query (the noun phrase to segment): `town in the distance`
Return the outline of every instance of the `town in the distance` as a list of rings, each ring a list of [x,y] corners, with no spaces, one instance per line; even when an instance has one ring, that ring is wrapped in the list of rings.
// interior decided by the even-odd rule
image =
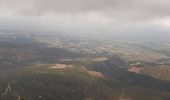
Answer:
[[[37,31],[30,31],[8,30],[1,30],[0,35],[0,100],[169,100],[170,98],[170,48],[170,41],[168,40],[169,36],[162,37],[164,41],[159,41],[156,36],[149,37],[144,34],[137,34],[133,36],[110,36],[110,39],[106,36],[91,34],[93,35],[81,35],[72,33],[64,33],[44,31],[45,32]]]

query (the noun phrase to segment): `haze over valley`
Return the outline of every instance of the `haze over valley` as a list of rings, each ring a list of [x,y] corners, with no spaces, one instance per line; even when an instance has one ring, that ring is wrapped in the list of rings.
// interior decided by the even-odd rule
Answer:
[[[170,2],[166,0],[92,0],[72,0],[68,1],[50,0],[0,0],[0,100],[170,100],[170,29],[170,17],[169,8]]]

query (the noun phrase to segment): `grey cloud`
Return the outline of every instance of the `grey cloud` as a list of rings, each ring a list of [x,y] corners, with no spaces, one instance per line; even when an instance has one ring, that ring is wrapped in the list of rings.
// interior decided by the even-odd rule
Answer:
[[[129,30],[133,30],[134,25],[138,29],[143,29],[143,27],[155,27],[154,25],[158,23],[158,25],[160,20],[161,22],[159,23],[167,25],[166,21],[162,20],[162,19],[166,18],[170,18],[170,1],[168,0],[0,0],[0,21],[6,22],[4,20],[8,21],[8,19],[15,20],[16,23],[20,21],[21,25],[25,23],[35,23],[40,26],[42,25],[46,27],[52,28],[58,30],[77,31],[81,31],[112,32],[116,29],[122,30],[126,30],[128,28]]]
[[[143,15],[149,15],[153,14],[155,16],[169,15],[170,13],[170,11],[168,10],[170,7],[170,1],[166,0],[0,0],[0,8],[5,7],[8,9],[15,10],[20,13],[37,14],[41,14],[50,12],[57,13],[79,13],[93,11],[104,12],[108,12],[118,14],[117,12],[128,14],[135,13]]]

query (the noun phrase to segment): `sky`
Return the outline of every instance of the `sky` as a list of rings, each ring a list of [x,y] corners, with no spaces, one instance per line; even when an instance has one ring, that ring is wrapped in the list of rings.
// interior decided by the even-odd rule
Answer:
[[[170,29],[170,0],[0,0],[0,29],[7,28],[27,29],[48,30],[52,30],[61,32],[72,33],[102,33],[107,34],[105,33],[116,34],[122,33],[124,34],[128,33],[155,32],[163,32],[167,33],[170,32],[169,27]]]

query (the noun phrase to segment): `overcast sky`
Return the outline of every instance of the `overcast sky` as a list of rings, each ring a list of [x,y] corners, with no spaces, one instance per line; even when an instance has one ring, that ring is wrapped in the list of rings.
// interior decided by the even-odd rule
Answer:
[[[8,27],[13,28],[23,28],[27,27],[31,29],[44,29],[60,31],[64,32],[91,33],[117,33],[122,32],[120,33],[133,32],[147,32],[164,31],[169,32],[170,24],[170,0],[0,0],[0,28]]]

